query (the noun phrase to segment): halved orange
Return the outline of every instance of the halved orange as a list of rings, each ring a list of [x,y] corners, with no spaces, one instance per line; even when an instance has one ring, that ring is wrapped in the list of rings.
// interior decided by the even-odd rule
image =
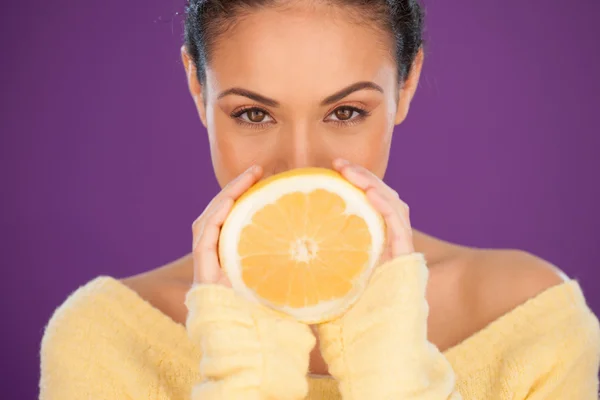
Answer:
[[[384,223],[382,217],[369,203],[364,192],[347,181],[337,171],[321,168],[301,168],[274,175],[256,184],[237,200],[222,228],[219,243],[220,262],[234,289],[246,297],[288,314],[305,323],[319,323],[334,319],[346,310],[358,298],[382,252],[385,239]]]

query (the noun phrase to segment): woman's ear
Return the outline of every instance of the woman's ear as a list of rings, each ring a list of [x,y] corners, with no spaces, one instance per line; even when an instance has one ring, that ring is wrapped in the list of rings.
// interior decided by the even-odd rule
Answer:
[[[422,68],[424,55],[422,46],[416,56],[408,76],[403,84],[399,87],[398,106],[395,121],[395,125],[402,123],[405,119],[408,113],[410,106],[410,104],[415,94],[418,84]]]
[[[181,55],[186,74],[189,91],[193,99],[200,117],[202,123],[206,128],[206,110],[204,98],[203,89],[199,81],[196,66],[184,44],[181,48]]]

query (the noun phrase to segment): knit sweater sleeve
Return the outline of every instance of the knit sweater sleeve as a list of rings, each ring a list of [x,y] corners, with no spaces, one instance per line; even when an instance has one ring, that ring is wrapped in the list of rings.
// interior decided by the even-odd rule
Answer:
[[[338,380],[340,391],[344,400],[388,399],[401,400],[433,400],[460,399],[461,396],[455,388],[455,377],[450,364],[436,347],[427,340],[427,325],[428,305],[425,298],[425,291],[428,274],[424,256],[419,252],[397,258],[382,265],[375,270],[365,291],[357,303],[342,318],[320,325],[319,330],[321,350],[333,377]]]
[[[216,285],[194,285],[186,297],[188,316],[186,325],[190,339],[200,346],[202,354],[200,366],[202,380],[194,386],[191,400],[232,399],[257,400],[268,399],[295,400],[305,398],[308,392],[307,374],[310,352],[314,346],[315,339],[309,327],[289,317],[260,305],[245,300],[231,289]]]

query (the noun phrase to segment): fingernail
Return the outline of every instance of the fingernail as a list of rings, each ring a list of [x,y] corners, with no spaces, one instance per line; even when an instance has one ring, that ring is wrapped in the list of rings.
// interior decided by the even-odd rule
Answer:
[[[356,166],[354,165],[350,165],[346,168],[348,168],[348,171],[356,173],[360,173],[360,169]]]
[[[343,167],[348,165],[351,163],[348,160],[339,158],[336,162],[336,163],[338,167]]]

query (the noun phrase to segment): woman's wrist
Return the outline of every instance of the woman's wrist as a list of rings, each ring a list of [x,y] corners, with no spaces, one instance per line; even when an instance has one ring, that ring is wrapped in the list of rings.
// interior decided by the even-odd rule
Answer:
[[[354,306],[339,319],[320,325],[319,332],[322,353],[329,366],[330,373],[339,381],[341,390],[346,399],[373,398],[398,393],[420,377],[423,371],[419,363],[427,362],[426,355],[431,346],[426,337],[427,315],[428,309],[425,297],[425,291],[428,275],[424,254],[412,253],[395,258],[380,266],[374,273],[364,293]]]
[[[189,311],[186,327],[192,340],[200,345],[203,358],[202,371],[203,379],[231,390],[231,386],[248,387],[252,387],[264,394],[265,398],[298,399],[304,398],[309,390],[306,378],[309,361],[309,355],[315,343],[315,339],[309,327],[285,315],[241,297],[230,288],[220,285],[203,284],[195,286],[188,293],[186,301]]]

